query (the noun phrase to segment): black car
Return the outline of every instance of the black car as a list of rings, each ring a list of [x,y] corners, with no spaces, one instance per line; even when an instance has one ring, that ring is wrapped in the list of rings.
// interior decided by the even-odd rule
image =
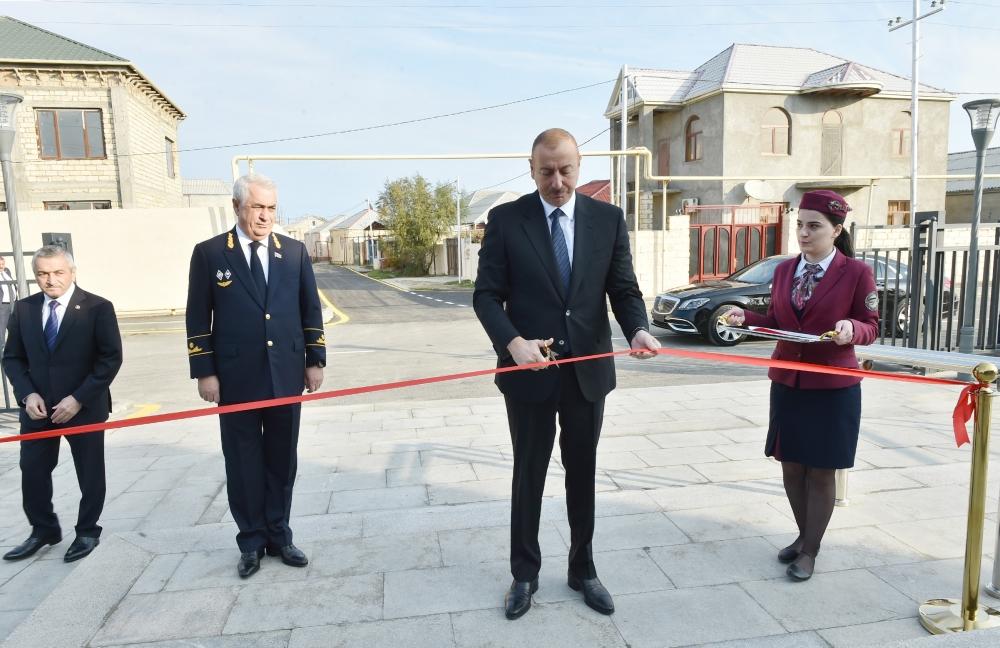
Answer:
[[[724,279],[704,281],[672,289],[657,295],[651,313],[652,324],[680,333],[701,334],[717,346],[733,346],[743,341],[747,336],[719,330],[716,322],[732,305],[765,314],[769,306],[771,284],[776,267],[782,262],[798,255],[774,255],[747,266]],[[861,259],[874,269],[881,312],[885,314],[881,333],[887,337],[899,337],[903,335],[907,323],[909,303],[907,291],[908,266],[890,259],[869,257]],[[951,283],[946,278],[943,290],[943,315],[947,316],[956,305]]]

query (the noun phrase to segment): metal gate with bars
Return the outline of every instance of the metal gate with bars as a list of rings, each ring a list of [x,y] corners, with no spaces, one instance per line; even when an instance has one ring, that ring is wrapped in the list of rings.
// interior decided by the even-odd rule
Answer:
[[[957,351],[959,346],[959,332],[963,324],[963,307],[967,286],[964,280],[969,259],[969,242],[971,230],[969,225],[939,225],[936,212],[917,212],[915,227],[895,226],[851,226],[852,239],[865,239],[854,252],[873,268],[880,302],[881,330],[879,343],[923,349]],[[976,291],[973,346],[977,351],[996,351],[1000,345],[1000,331],[997,326],[997,317],[1000,312],[1000,224],[982,224],[979,230],[979,277],[972,289]]]
[[[692,282],[725,277],[755,261],[781,252],[780,245],[781,223],[785,205],[777,203],[772,204],[691,206],[685,210],[690,217],[689,275]]]

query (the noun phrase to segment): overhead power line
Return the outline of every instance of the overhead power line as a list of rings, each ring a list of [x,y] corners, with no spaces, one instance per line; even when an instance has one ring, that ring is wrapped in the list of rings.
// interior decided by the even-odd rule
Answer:
[[[473,3],[462,4],[454,3],[426,4],[389,4],[291,1],[285,2],[279,0],[252,2],[244,2],[220,0],[216,2],[175,2],[167,0],[35,0],[31,3],[67,5],[104,5],[115,6],[119,5],[161,7],[261,7],[380,10],[385,9],[458,9],[525,10],[574,9],[578,10],[691,8],[690,2],[659,3],[651,4],[626,2],[609,4],[555,3],[510,4],[504,5]],[[875,0],[797,0],[793,2],[754,2],[755,7],[765,6],[780,7],[866,5],[905,4],[910,0],[886,0],[882,2]],[[698,8],[709,7],[741,7],[747,5],[743,0],[733,2],[709,2],[699,3]],[[977,4],[966,2],[962,4]]]
[[[90,26],[229,29],[302,29],[325,30],[437,30],[474,31],[544,30],[548,32],[569,31],[640,29],[687,29],[699,27],[763,26],[786,25],[853,24],[863,23],[884,24],[884,17],[871,19],[789,20],[734,21],[695,23],[574,24],[541,25],[537,24],[412,24],[348,24],[296,23],[277,24],[231,23],[179,23],[157,22],[120,22],[61,20],[36,20],[32,22],[44,25],[67,25]]]

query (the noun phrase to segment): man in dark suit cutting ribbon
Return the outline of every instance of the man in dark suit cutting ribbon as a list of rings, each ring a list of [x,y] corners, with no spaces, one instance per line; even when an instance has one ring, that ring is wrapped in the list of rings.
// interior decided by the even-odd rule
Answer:
[[[473,301],[475,310],[497,352],[500,367],[543,362],[549,349],[560,359],[612,351],[607,301],[637,357],[651,357],[660,344],[649,332],[644,302],[633,271],[628,234],[621,209],[576,193],[581,157],[574,137],[563,129],[547,129],[533,143],[529,169],[538,191],[490,211],[481,251]],[[613,598],[598,579],[592,555],[594,519],[596,451],[602,423],[605,396],[615,387],[615,367],[611,357],[550,367],[499,374],[495,380],[505,399],[514,453],[511,526],[511,571],[514,579],[505,597],[505,615],[514,620],[529,610],[541,564],[538,536],[542,492],[559,420],[561,459],[566,472],[566,498],[571,537],[567,585],[583,593],[586,604],[605,615],[614,612]]]

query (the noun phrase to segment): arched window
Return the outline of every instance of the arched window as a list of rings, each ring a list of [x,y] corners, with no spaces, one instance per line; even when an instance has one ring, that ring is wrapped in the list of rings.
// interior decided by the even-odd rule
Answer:
[[[890,134],[890,156],[894,158],[905,158],[910,156],[911,148],[911,113],[908,111],[900,111],[893,116]]]
[[[843,119],[837,111],[831,110],[824,114],[822,120],[821,151],[821,175],[842,175],[843,142]]]
[[[783,109],[774,107],[768,110],[763,119],[761,126],[761,153],[767,155],[778,155],[785,156],[790,155],[790,131],[791,121],[789,116]]]
[[[685,129],[685,161],[694,161],[702,159],[702,132],[699,117],[693,116],[688,119]]]

